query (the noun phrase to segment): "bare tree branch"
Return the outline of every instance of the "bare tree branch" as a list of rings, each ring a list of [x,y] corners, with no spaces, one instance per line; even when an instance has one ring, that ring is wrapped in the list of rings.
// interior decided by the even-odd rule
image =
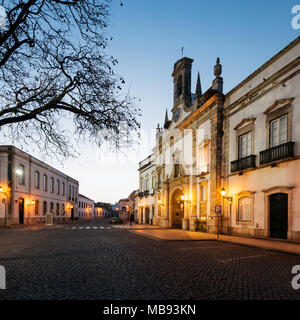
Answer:
[[[111,37],[104,31],[109,24],[110,0],[76,0],[72,1],[50,0],[0,0],[0,4],[7,10],[7,27],[0,30],[0,132],[9,132],[11,139],[25,143],[34,142],[46,152],[54,152],[66,157],[72,153],[72,143],[80,138],[100,145],[109,142],[112,147],[119,148],[130,145],[140,125],[137,119],[141,111],[135,107],[133,98],[120,95],[124,82],[123,78],[114,74],[113,67],[119,62],[114,58],[103,53]],[[70,131],[69,119],[71,115],[74,132]]]

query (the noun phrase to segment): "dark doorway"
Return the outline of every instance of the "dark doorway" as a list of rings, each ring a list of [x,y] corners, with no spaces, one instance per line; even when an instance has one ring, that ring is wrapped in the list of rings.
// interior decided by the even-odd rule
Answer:
[[[71,210],[71,219],[73,222],[74,218],[74,207],[72,207]]]
[[[288,195],[284,193],[275,193],[277,194],[273,194],[269,197],[270,199],[270,237],[273,238],[287,239],[288,223]]]
[[[24,224],[24,200],[25,199],[21,198],[19,200],[19,224]]]
[[[145,207],[145,212],[146,224],[149,224],[149,210],[150,212],[149,207],[147,207],[146,209]]]

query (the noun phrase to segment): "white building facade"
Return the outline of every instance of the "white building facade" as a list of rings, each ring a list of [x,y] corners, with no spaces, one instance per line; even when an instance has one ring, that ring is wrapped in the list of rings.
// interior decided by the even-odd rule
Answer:
[[[48,212],[53,214],[53,221],[66,221],[75,219],[77,217],[78,203],[78,192],[79,186],[78,181],[72,178],[13,146],[0,146],[0,225],[23,224],[44,223]]]
[[[78,217],[81,219],[93,219],[95,215],[96,216],[97,216],[97,212],[95,210],[94,205],[94,201],[91,199],[81,194],[79,194],[78,197]]]
[[[157,126],[153,165],[149,159],[143,160],[140,176],[139,221],[146,223],[143,207],[154,207],[153,223],[164,227],[215,232],[219,230],[223,233],[294,240],[300,240],[300,119],[300,37],[298,37],[225,95],[223,89],[222,66],[218,57],[214,69],[214,77],[211,87],[202,94],[199,73],[195,93],[191,93],[191,79],[192,59],[184,57],[175,63],[172,75],[174,85],[172,114],[169,120],[167,111],[163,127]],[[152,185],[154,199],[145,197],[148,193],[152,179],[157,182]],[[215,214],[221,207],[221,216]],[[145,180],[150,184],[146,188]]]
[[[155,156],[156,155],[152,154],[139,163],[139,189],[137,205],[138,207],[138,222],[144,224],[153,224],[155,217],[155,200],[154,198],[157,180],[155,169]]]
[[[224,186],[226,193],[224,200],[225,207],[223,228],[224,232],[295,240],[300,240],[300,97],[300,38],[297,38],[258,69],[228,93],[225,100],[224,109],[224,130],[225,134],[223,142],[224,152]]]

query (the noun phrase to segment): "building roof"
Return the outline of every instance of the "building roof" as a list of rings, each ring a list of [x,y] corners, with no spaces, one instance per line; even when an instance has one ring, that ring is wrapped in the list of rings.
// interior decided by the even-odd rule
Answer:
[[[93,202],[95,201],[79,193],[78,195],[79,197],[87,199]]]
[[[0,145],[0,153],[3,152],[7,152],[10,150],[14,153],[22,157],[22,156],[27,158],[33,162],[50,171],[52,171],[57,174],[65,177],[71,181],[76,183],[79,184],[78,180],[75,179],[71,177],[57,169],[48,164],[43,161],[16,147],[12,145]]]

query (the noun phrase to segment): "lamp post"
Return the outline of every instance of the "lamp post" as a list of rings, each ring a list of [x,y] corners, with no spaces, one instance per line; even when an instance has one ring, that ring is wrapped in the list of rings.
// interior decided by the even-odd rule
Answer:
[[[224,213],[224,196],[226,195],[226,191],[224,187],[221,189],[222,203],[222,210]],[[219,237],[220,229],[220,225],[219,221],[220,219],[220,215],[218,215],[218,239]]]
[[[4,219],[4,225],[6,228],[6,216],[7,208],[6,210],[7,205],[6,200],[7,202],[6,194],[6,190],[5,192],[2,186],[0,186],[0,192],[4,194],[5,198],[5,204]]]

